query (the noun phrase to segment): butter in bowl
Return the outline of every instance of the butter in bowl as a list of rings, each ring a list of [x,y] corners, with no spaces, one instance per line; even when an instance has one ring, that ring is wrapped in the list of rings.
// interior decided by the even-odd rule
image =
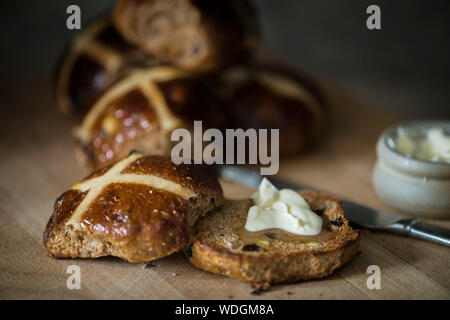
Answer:
[[[377,154],[378,158],[373,173],[373,181],[375,189],[380,198],[394,208],[416,216],[434,218],[450,218],[450,121],[412,121],[388,128],[382,133],[377,143]]]

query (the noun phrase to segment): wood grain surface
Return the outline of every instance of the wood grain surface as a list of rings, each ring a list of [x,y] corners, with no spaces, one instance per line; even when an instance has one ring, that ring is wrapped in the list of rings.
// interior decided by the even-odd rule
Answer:
[[[55,260],[47,256],[42,243],[42,235],[56,198],[87,173],[76,162],[71,131],[77,120],[62,116],[56,110],[46,78],[6,90],[1,96],[0,145],[0,299],[238,299],[450,299],[450,249],[439,245],[379,232],[362,230],[361,253],[353,262],[324,279],[294,284],[275,286],[261,295],[252,295],[250,285],[235,280],[201,271],[190,265],[181,253],[154,262],[154,267],[144,269],[142,264],[131,264],[115,258]],[[396,120],[385,114],[378,114],[368,105],[343,89],[326,84],[331,112],[331,125],[323,142],[306,154],[282,161],[279,174],[282,178],[321,189],[364,204],[393,211],[377,198],[371,182],[372,169],[376,158],[374,146],[380,131]],[[378,265],[381,269],[381,290],[368,290],[366,283],[368,276],[367,267],[371,265]],[[81,268],[81,289],[69,290],[65,284],[69,275],[66,271],[71,264]],[[228,197],[241,198],[250,195],[252,190],[223,181],[224,191]],[[450,228],[450,221],[429,221]]]

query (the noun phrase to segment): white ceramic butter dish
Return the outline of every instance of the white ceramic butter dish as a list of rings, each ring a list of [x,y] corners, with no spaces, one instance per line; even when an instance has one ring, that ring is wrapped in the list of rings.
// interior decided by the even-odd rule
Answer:
[[[400,124],[389,128],[382,133],[377,143],[377,154],[378,158],[373,173],[373,181],[376,191],[380,198],[392,207],[416,216],[440,218],[450,218],[450,163],[442,157],[443,144],[445,150],[448,136],[450,132],[450,121],[414,121]],[[439,157],[429,152],[430,139],[426,138],[430,136],[435,137],[437,131],[441,136],[435,148],[440,152]],[[423,157],[423,149],[428,149],[425,153],[430,156]],[[410,151],[410,155],[404,154]]]

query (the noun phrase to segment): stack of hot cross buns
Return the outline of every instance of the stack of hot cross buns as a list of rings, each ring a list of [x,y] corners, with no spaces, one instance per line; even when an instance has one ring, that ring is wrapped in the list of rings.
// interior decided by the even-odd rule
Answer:
[[[202,120],[204,128],[279,129],[280,157],[298,154],[319,139],[324,130],[327,117],[323,95],[313,81],[301,73],[258,59],[260,29],[255,9],[248,0],[225,0],[221,1],[193,0],[119,0],[112,11],[97,18],[73,38],[63,56],[57,72],[56,95],[59,109],[66,113],[77,113],[84,118],[74,131],[81,162],[91,168],[100,168],[123,158],[132,150],[140,150],[146,154],[169,155],[173,144],[169,136],[176,127],[192,130],[193,120]]]

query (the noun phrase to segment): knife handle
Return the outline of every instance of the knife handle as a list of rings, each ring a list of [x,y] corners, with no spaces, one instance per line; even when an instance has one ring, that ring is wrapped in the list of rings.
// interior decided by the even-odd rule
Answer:
[[[416,238],[433,242],[448,246],[450,246],[450,230],[433,225],[423,222],[412,219],[407,219],[400,221],[391,226],[391,230],[401,234],[410,236]]]

